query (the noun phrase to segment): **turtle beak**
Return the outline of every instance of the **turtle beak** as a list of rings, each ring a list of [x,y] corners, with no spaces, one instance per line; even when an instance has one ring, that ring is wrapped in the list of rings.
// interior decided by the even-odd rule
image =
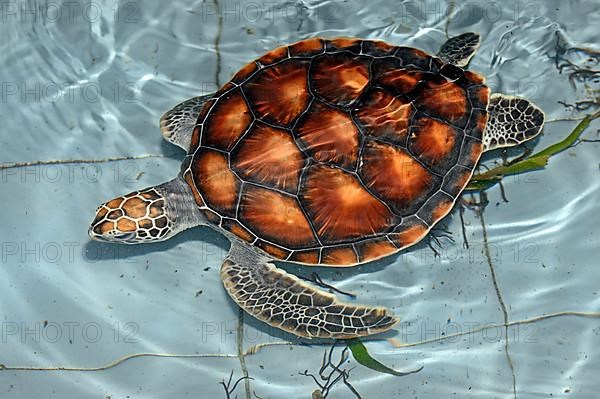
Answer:
[[[97,226],[91,225],[88,230],[88,234],[91,239],[97,241],[106,242],[135,243],[136,234],[133,232],[119,232],[109,231],[105,233],[96,232],[102,228],[96,229],[94,228]]]

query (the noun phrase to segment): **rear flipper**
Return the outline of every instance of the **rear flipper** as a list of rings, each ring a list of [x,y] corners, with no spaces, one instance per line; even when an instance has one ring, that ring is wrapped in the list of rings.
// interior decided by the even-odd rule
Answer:
[[[196,125],[197,119],[201,109],[204,105],[213,95],[200,96],[189,99],[177,105],[160,117],[160,126],[164,139],[182,148],[187,151],[189,151],[190,144],[193,131]]]
[[[480,45],[480,36],[476,33],[469,32],[453,37],[446,41],[441,47],[437,55],[441,59],[445,62],[462,68],[466,68]]]
[[[233,242],[230,252],[221,269],[221,277],[228,292],[235,302],[247,312],[270,325],[301,337],[309,338],[322,338],[345,339],[360,337],[378,333],[388,330],[394,326],[398,321],[386,308],[358,306],[338,302],[333,295],[315,288],[269,263],[269,259],[242,244]]]
[[[489,151],[498,148],[515,146],[532,139],[539,135],[543,127],[545,116],[543,111],[532,103],[524,99],[500,94],[491,94],[488,108],[488,120],[483,137],[484,151]]]

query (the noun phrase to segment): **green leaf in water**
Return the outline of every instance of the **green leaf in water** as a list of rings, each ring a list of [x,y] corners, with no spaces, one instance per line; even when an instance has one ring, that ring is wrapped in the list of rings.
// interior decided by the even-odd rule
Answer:
[[[388,367],[376,360],[371,356],[362,342],[357,339],[355,339],[348,342],[348,347],[352,353],[355,360],[360,364],[375,371],[383,373],[390,374],[396,376],[403,376],[411,374],[416,373],[422,370],[424,366],[422,366],[418,369],[406,372],[401,372]]]
[[[501,181],[504,176],[525,173],[544,168],[547,164],[550,157],[567,149],[573,145],[593,120],[600,117],[600,111],[592,115],[586,116],[565,139],[548,147],[541,151],[532,155],[526,159],[512,164],[499,166],[482,173],[474,175],[465,190],[474,191],[479,191],[484,190]]]

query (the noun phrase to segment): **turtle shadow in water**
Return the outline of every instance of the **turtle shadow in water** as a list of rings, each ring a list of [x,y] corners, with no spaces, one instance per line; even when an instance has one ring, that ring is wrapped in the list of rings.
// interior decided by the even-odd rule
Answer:
[[[181,148],[177,147],[172,144],[162,140],[160,146],[161,149],[160,154],[163,154],[164,158],[175,160],[182,161],[187,154],[187,152]]]
[[[224,260],[229,247],[229,240],[210,227],[201,226],[180,233],[168,240],[155,243],[127,245],[89,240],[85,246],[85,251],[93,261],[111,260],[116,261],[172,250],[179,245],[190,241],[209,246],[217,250],[210,252],[217,256],[221,255]],[[382,259],[351,267],[329,267],[302,265],[288,262],[276,261],[277,266],[291,274],[307,280],[314,273],[332,286],[354,276],[361,275],[361,279],[368,281],[368,274],[377,272],[390,267],[398,266],[399,259],[405,251],[400,252]],[[333,339],[312,339],[302,338],[269,325],[244,312],[244,322],[246,326],[255,329],[260,335],[309,346],[316,345],[330,345]],[[357,304],[370,305],[360,293],[356,299],[336,292],[331,292],[343,302]],[[393,330],[375,335],[374,339],[384,339],[393,337],[397,333]],[[418,251],[427,247],[427,239],[425,239],[407,251]],[[240,307],[228,296],[228,302],[233,312],[238,312]],[[252,339],[248,347],[264,341]],[[218,274],[215,274],[215,284],[220,284]],[[199,259],[198,266],[202,266]],[[330,292],[327,288],[320,288]],[[217,263],[222,260],[218,258]]]
[[[166,241],[150,243],[143,243],[132,245],[126,245],[122,244],[89,240],[85,245],[84,250],[88,258],[93,261],[112,260],[116,261],[129,259],[134,257],[143,256],[158,252],[168,251],[183,243],[190,241],[201,243],[216,250],[211,252],[216,255],[223,254],[223,259],[227,252],[229,245],[229,241],[221,234],[219,234],[209,227],[201,226],[180,233]]]

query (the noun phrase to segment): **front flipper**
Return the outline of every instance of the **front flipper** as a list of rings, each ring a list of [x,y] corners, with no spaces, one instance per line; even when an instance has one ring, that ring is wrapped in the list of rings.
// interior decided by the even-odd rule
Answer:
[[[232,242],[232,247],[221,269],[221,275],[225,288],[236,303],[247,312],[270,325],[301,337],[309,338],[322,338],[345,339],[360,337],[387,331],[399,321],[385,308],[359,306],[338,302],[334,295],[315,288],[269,263],[269,259],[241,243]]]
[[[488,120],[483,137],[484,151],[489,151],[498,148],[515,146],[532,139],[541,133],[544,122],[545,116],[543,111],[535,105],[527,100],[515,97],[499,94],[491,94],[488,107]]]
[[[446,63],[452,64],[459,67],[464,68],[468,65],[471,59],[480,45],[480,37],[477,33],[469,32],[451,38],[442,45],[437,55],[441,59]]]
[[[204,104],[214,95],[210,95],[200,96],[189,99],[177,105],[160,117],[160,128],[165,139],[189,152],[191,137],[200,111]]]

